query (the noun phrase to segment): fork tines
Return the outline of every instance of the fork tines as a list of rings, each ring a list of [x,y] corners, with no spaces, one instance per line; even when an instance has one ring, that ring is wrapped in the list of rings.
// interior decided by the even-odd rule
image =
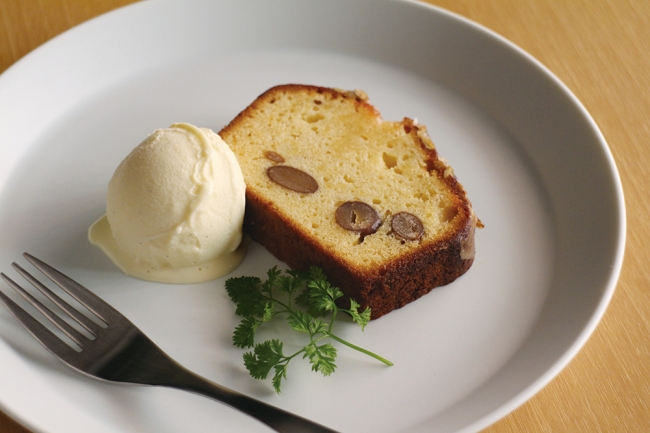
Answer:
[[[78,283],[31,255],[24,253],[24,257],[45,275],[81,304],[103,321],[107,323],[106,316],[110,317],[114,310],[110,306],[106,307],[103,301],[98,302],[96,296]],[[46,297],[56,305],[93,336],[97,336],[100,326],[81,313],[18,264],[12,262],[12,267]],[[81,333],[4,273],[0,273],[2,279],[62,332],[80,347],[89,339]],[[0,300],[22,325],[44,345],[55,351],[57,350],[50,346],[62,344],[70,348],[46,327],[1,291],[0,292]],[[62,346],[59,350],[67,350]]]

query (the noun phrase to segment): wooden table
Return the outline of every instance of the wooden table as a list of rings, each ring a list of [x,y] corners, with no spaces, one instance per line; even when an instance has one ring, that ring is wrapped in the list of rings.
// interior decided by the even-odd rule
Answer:
[[[650,195],[645,191],[650,185],[650,1],[643,0],[427,0],[476,21],[506,37],[536,57],[568,85],[594,117],[609,143],[620,172],[626,197],[628,232],[626,256],[618,287],[604,318],[584,348],[562,373],[527,403],[486,430],[491,433],[504,432],[650,432],[650,228]],[[0,0],[0,72],[49,39],[75,25],[102,13],[129,3],[134,0]],[[29,432],[0,411],[0,433],[25,433]]]

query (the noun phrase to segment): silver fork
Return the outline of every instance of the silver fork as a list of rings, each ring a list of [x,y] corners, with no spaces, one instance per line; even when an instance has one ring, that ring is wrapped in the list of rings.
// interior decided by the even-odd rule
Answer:
[[[160,349],[142,332],[123,315],[80,284],[28,253],[23,256],[40,271],[105,323],[106,327],[99,326],[52,291],[16,263],[11,264],[15,270],[95,338],[88,338],[47,307],[5,274],[0,274],[9,285],[81,348],[80,353],[56,335],[8,297],[0,289],[0,300],[23,326],[44,346],[57,357],[71,367],[90,376],[109,381],[164,386],[197,393],[212,398],[253,417],[277,431],[289,433],[307,432],[322,433],[335,431],[212,382],[184,368]]]

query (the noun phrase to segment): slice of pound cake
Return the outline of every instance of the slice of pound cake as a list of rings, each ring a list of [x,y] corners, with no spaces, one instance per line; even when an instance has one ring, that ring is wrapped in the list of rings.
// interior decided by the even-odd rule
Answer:
[[[383,121],[378,111],[367,102],[367,96],[361,91],[348,92],[329,88],[301,85],[282,85],[270,89],[260,96],[219,133],[230,146],[239,160],[247,187],[244,230],[291,268],[306,269],[313,265],[322,267],[331,282],[362,305],[372,307],[372,318],[377,318],[422,296],[438,286],[450,283],[467,271],[474,261],[474,234],[478,221],[463,188],[457,180],[451,167],[439,157],[425,127],[408,118],[400,122]]]

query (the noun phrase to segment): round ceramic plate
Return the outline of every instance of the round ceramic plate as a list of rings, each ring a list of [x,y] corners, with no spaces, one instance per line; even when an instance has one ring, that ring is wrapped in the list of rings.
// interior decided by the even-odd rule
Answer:
[[[344,432],[443,432],[480,430],[517,407],[553,378],[581,347],[596,326],[614,290],[622,259],[625,221],[621,187],[614,163],[603,137],[582,105],[551,73],[524,52],[488,30],[455,15],[418,3],[391,0],[144,1],[92,20],[48,42],[0,75],[0,267],[11,274],[10,265],[25,250],[60,268],[118,308],[179,362],[209,379]],[[106,185],[119,161],[152,130],[181,121],[218,130],[270,86],[284,83],[302,83],[366,91],[385,119],[415,118],[427,126],[440,154],[450,162],[485,226],[477,235],[477,257],[472,269],[458,280],[370,324],[364,332],[345,322],[338,324],[340,335],[395,362],[392,368],[340,347],[337,372],[328,378],[312,372],[303,360],[292,361],[281,396],[273,392],[270,382],[251,379],[242,365],[242,352],[229,342],[237,319],[224,291],[224,280],[185,286],[148,283],[124,276],[86,238],[87,227],[103,213]],[[184,392],[159,388],[103,383],[73,372],[41,348],[3,308],[0,312],[0,406],[36,432],[143,432],[268,431],[263,425],[214,401]],[[243,265],[231,275],[262,275],[277,261],[258,245],[253,245]]]

